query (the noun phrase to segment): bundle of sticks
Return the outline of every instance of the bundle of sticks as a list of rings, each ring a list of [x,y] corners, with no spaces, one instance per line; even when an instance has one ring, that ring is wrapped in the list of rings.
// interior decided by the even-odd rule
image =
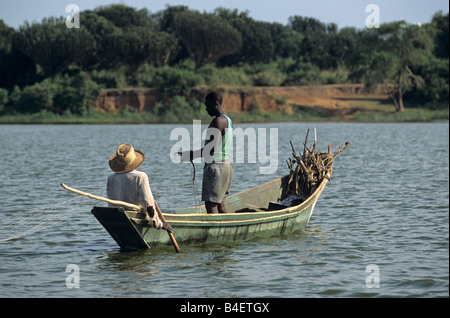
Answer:
[[[289,158],[287,162],[290,173],[288,184],[288,194],[294,194],[305,198],[312,194],[324,178],[328,179],[330,181],[334,160],[338,154],[347,149],[350,143],[346,141],[345,145],[340,145],[336,152],[332,155],[331,150],[331,146],[328,146],[328,153],[320,152],[316,152],[317,140],[316,131],[314,128],[314,141],[310,147],[307,146],[309,132],[308,128],[304,144],[303,152],[301,156],[296,152],[291,141],[290,142],[293,158]]]

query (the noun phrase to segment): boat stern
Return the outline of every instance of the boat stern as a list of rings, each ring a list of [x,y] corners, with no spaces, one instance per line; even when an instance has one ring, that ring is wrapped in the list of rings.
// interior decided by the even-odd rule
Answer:
[[[107,231],[120,247],[121,249],[128,250],[146,249],[150,247],[145,240],[123,208],[103,207],[93,207],[91,212],[99,222]]]

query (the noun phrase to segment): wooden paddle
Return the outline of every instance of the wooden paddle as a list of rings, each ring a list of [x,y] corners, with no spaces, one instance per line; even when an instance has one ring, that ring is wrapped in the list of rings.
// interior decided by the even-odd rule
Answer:
[[[116,205],[120,205],[129,207],[140,211],[142,208],[141,206],[121,201],[117,200],[113,200],[98,196],[72,188],[68,186],[61,182],[61,186],[65,189],[72,192],[85,196],[98,200],[107,202]],[[168,230],[167,231],[167,232],[172,243],[177,253],[181,253],[181,251],[172,232]],[[158,213],[158,215],[162,222],[166,222],[166,221],[159,207],[155,201],[156,212]]]
[[[167,231],[167,232],[175,249],[177,253],[181,253],[181,251],[176,241],[172,232],[168,230]],[[158,213],[159,217],[160,218],[162,222],[166,222],[166,221],[157,203],[155,201],[156,212]]]
[[[72,192],[85,196],[98,200],[107,202],[112,204],[125,206],[138,210],[142,210],[142,207],[138,205],[133,204],[121,201],[108,199],[103,197],[98,196],[72,188],[68,186],[61,182],[61,186],[65,189]]]

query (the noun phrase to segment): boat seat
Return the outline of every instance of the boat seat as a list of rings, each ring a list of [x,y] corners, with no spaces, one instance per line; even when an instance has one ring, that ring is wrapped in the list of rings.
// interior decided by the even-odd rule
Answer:
[[[268,210],[264,209],[263,209],[257,206],[249,204],[246,204],[246,206],[250,209],[255,210],[257,212],[263,212]]]
[[[246,206],[246,207],[235,211],[234,213],[255,212],[266,212],[269,210],[264,208],[263,208],[253,205],[249,204],[245,204]]]
[[[275,202],[269,202],[268,209],[269,210],[273,211],[275,210],[279,210],[294,206],[300,205],[301,203],[305,201],[303,198],[298,197],[298,198],[293,199],[291,198],[288,200],[281,201]]]

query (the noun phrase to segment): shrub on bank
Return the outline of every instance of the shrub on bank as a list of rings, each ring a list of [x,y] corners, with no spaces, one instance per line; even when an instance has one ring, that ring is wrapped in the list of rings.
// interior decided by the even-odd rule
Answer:
[[[47,79],[29,86],[26,86],[21,90],[17,85],[9,95],[4,106],[4,113],[11,113],[30,114],[39,113],[42,111],[58,114],[69,113],[80,115],[86,113],[93,103],[100,87],[96,82],[92,81],[86,73],[80,72],[78,74],[72,75],[66,74]]]
[[[200,119],[198,120],[206,119],[208,116],[204,110],[204,106],[202,102],[194,99],[187,101],[184,96],[174,96],[166,102],[157,102],[155,106],[151,112],[157,118],[159,122],[167,123],[180,122],[192,122],[193,119]]]
[[[189,95],[193,87],[204,84],[203,77],[195,72],[195,64],[190,60],[189,60],[174,66],[167,66],[157,67],[147,64],[143,67],[137,76],[137,81],[140,86],[158,89],[164,97],[176,96],[181,95],[185,96]]]
[[[8,91],[6,89],[0,88],[0,115],[3,112],[6,105],[8,101]]]

